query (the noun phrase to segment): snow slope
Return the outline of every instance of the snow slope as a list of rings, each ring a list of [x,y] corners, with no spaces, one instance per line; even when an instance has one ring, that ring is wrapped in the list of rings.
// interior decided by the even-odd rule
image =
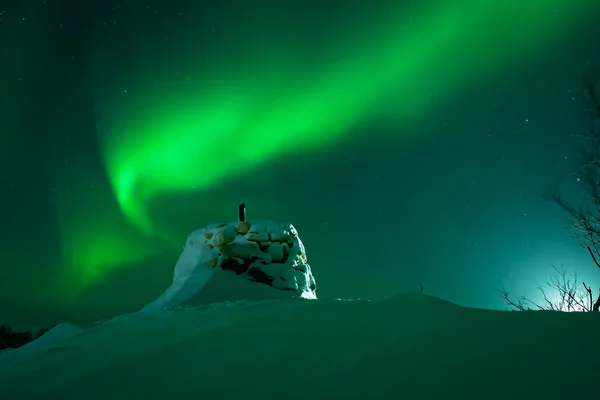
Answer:
[[[17,349],[11,349],[11,348],[0,351],[0,355],[4,355],[0,364],[5,363],[10,363],[13,358],[17,362],[22,362],[28,358],[33,357],[40,353],[52,348],[59,348],[63,346],[68,346],[68,340],[73,337],[83,332],[83,330],[69,323],[63,323],[56,326],[52,329],[44,334],[36,340],[29,343]]]
[[[326,399],[560,399],[597,398],[600,388],[600,313],[521,312],[495,311],[465,308],[425,295],[405,294],[380,302],[325,300],[280,300],[222,303],[201,308],[142,312],[121,316],[72,335],[66,341],[54,334],[55,347],[47,343],[32,355],[25,347],[0,354],[0,399],[38,398],[43,399]]]

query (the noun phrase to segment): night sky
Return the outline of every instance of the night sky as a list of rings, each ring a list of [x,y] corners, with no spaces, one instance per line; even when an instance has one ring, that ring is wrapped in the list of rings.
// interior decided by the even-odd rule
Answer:
[[[235,220],[238,200],[247,202],[249,218],[267,218],[294,223],[304,241],[321,297],[380,298],[425,286],[425,292],[470,307],[506,308],[496,289],[503,288],[516,295],[531,293],[552,274],[551,264],[563,265],[594,287],[600,287],[600,273],[573,237],[564,214],[543,196],[556,188],[577,202],[579,188],[573,175],[578,134],[586,130],[581,82],[600,66],[600,3],[596,0],[524,0],[330,1],[282,1],[106,0],[14,0],[0,6],[0,184],[2,188],[0,290],[0,323],[40,325],[63,321],[86,322],[141,308],[170,285],[174,265],[189,232],[209,223]]]

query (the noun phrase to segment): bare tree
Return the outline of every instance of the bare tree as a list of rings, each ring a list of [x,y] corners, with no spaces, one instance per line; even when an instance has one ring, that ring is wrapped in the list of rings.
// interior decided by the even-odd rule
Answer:
[[[554,194],[552,200],[568,213],[572,226],[583,247],[587,249],[595,264],[599,269],[600,251],[600,100],[598,96],[598,82],[587,84],[585,92],[590,105],[587,109],[589,124],[589,128],[581,138],[582,142],[579,152],[580,164],[575,174],[578,181],[582,184],[586,194],[586,201],[578,206],[574,206],[568,202],[561,196]]]
[[[568,277],[567,270],[562,266],[560,270],[553,265],[553,269],[557,273],[547,281],[545,286],[538,284],[538,289],[541,295],[541,300],[536,301],[527,296],[521,296],[517,298],[511,298],[506,290],[499,290],[501,296],[513,309],[521,311],[532,310],[541,310],[564,311],[570,312],[575,311],[583,312],[596,311],[600,308],[600,295],[594,302],[594,295],[592,289],[582,281],[580,287],[576,273]]]
[[[584,187],[586,198],[578,207],[567,201],[559,194],[551,194],[551,200],[561,207],[569,217],[569,222],[582,246],[589,253],[594,264],[600,269],[600,120],[599,81],[592,80],[583,83],[588,103],[586,108],[589,127],[581,137],[582,142],[578,154],[580,162],[579,168],[575,173],[576,178]],[[598,312],[600,308],[600,289],[594,301],[594,294],[591,288],[583,282],[581,288],[577,282],[577,277],[568,278],[564,268],[560,270],[554,267],[558,275],[554,276],[547,284],[550,289],[556,292],[556,298],[549,297],[543,287],[538,285],[543,298],[543,302],[537,303],[526,297],[521,297],[515,300],[511,299],[506,291],[501,290],[500,293],[510,306],[518,310],[538,309],[547,310],[574,311],[593,311]]]

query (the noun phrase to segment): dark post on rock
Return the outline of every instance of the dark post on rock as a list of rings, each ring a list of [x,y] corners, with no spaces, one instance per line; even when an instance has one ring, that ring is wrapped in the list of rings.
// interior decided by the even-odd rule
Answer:
[[[245,202],[244,204],[243,202],[238,205],[238,218],[240,222],[245,222],[246,220],[246,209]]]

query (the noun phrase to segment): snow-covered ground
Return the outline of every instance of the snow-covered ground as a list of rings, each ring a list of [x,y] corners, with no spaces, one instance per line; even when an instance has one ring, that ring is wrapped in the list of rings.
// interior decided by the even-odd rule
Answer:
[[[0,399],[200,399],[204,400],[251,399],[446,399],[509,400],[597,398],[600,391],[600,313],[516,312],[469,309],[421,294],[404,294],[381,302],[316,299],[316,284],[303,246],[293,226],[266,220],[212,225],[192,232],[176,265],[172,284],[162,295],[139,312],[120,316],[86,329],[63,323],[24,347],[0,352]]]
[[[426,295],[404,294],[384,301],[296,300],[270,300],[250,302],[234,302],[124,315],[84,330],[68,325],[59,325],[41,338],[21,348],[0,353],[0,399],[38,398],[43,399],[306,399],[562,399],[597,398],[600,388],[600,313],[519,312],[495,311],[465,308]]]

